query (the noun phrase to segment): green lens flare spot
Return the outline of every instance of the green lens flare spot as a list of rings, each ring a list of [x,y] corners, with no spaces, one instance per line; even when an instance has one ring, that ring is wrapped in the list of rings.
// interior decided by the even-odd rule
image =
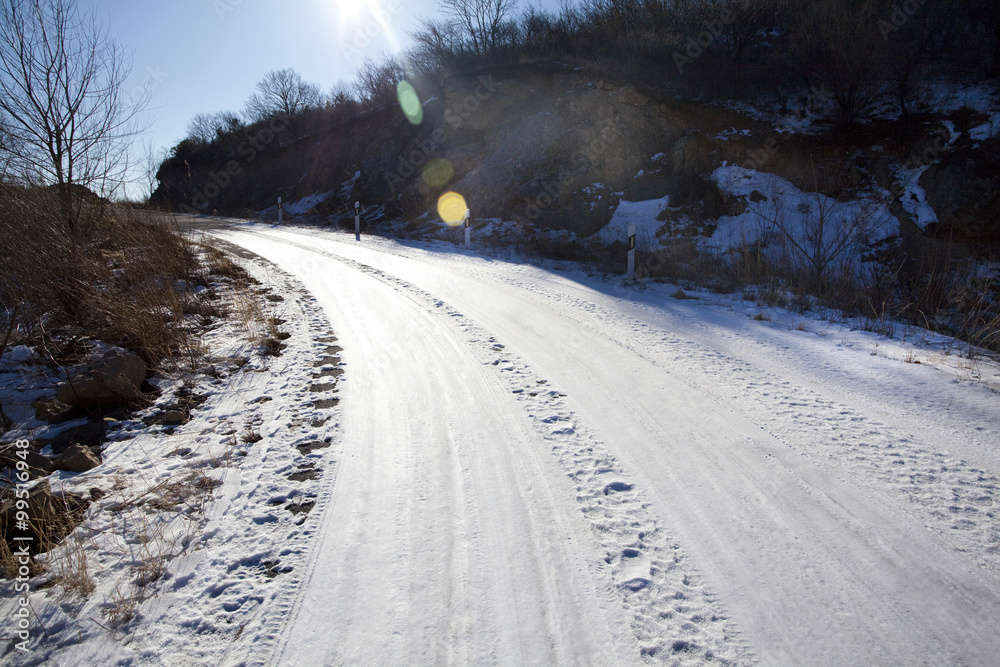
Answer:
[[[422,123],[424,115],[422,106],[418,95],[412,84],[404,80],[397,83],[397,97],[405,116],[411,124],[418,125]]]
[[[448,160],[439,158],[431,161],[425,166],[422,172],[422,179],[429,185],[433,187],[441,187],[447,184],[455,174],[454,168]]]
[[[457,226],[461,224],[465,217],[465,213],[468,209],[465,199],[460,194],[453,192],[447,192],[439,198],[437,207],[439,215],[444,222],[450,226]]]

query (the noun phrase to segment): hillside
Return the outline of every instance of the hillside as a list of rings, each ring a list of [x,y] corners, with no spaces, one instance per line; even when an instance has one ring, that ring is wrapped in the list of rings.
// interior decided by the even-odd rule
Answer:
[[[274,121],[234,146],[214,146],[190,157],[178,156],[164,163],[154,201],[181,210],[251,216],[272,207],[280,194],[289,203],[312,197],[320,204],[301,211],[323,217],[351,207],[356,199],[368,207],[383,206],[389,219],[413,220],[431,211],[438,195],[452,189],[466,197],[475,218],[495,218],[533,229],[567,229],[583,239],[607,224],[620,200],[638,201],[671,196],[674,207],[699,204],[696,216],[711,220],[734,208],[708,181],[715,169],[727,163],[778,174],[804,191],[818,190],[833,198],[848,199],[865,190],[884,189],[897,205],[905,193],[898,190],[899,168],[927,168],[918,179],[939,222],[927,234],[990,243],[1000,240],[1000,223],[991,212],[999,194],[996,133],[981,129],[989,120],[990,100],[952,110],[945,103],[903,120],[879,119],[850,131],[833,132],[821,122],[809,123],[816,100],[807,99],[783,117],[756,118],[711,104],[664,98],[586,70],[555,62],[504,67],[446,79],[443,88],[424,93],[422,123],[412,125],[396,104],[345,122],[315,114],[292,122]],[[788,120],[798,120],[800,132],[790,131]],[[908,215],[897,215],[906,226]]]

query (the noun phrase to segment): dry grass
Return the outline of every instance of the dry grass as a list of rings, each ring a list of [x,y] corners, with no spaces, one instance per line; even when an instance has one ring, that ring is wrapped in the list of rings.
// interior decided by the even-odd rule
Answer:
[[[234,286],[230,299],[230,308],[234,323],[245,337],[253,344],[261,347],[261,352],[266,356],[279,356],[286,346],[283,342],[290,335],[280,330],[280,325],[285,322],[273,313],[269,314],[266,312],[260,295],[249,288],[248,281]]]
[[[133,591],[127,589],[123,592],[119,585],[112,594],[108,604],[101,610],[101,614],[108,624],[110,630],[116,630],[134,618],[138,607],[139,602],[136,598]]]
[[[262,440],[263,437],[258,430],[248,427],[241,435],[240,440],[245,444],[253,444]]]
[[[211,245],[202,245],[206,253],[206,262],[209,273],[214,276],[218,276],[226,278],[238,284],[246,285],[255,282],[247,271],[241,266],[234,262],[230,256],[223,251]]]
[[[86,214],[75,232],[68,229],[61,218],[55,197],[49,189],[0,186],[0,302],[10,309],[17,308],[16,336],[20,342],[33,343],[56,337],[95,338],[133,350],[154,367],[182,347],[183,333],[178,324],[183,320],[188,280],[196,269],[196,258],[189,244],[177,232],[170,218],[94,199],[87,204]]]
[[[52,560],[54,570],[57,574],[60,585],[68,592],[86,596],[90,594],[96,589],[89,571],[87,553],[85,547],[78,534],[74,534],[65,540],[60,549]]]

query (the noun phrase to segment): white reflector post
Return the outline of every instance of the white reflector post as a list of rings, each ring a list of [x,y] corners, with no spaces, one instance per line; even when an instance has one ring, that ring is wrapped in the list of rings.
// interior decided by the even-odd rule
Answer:
[[[628,231],[628,264],[627,271],[629,280],[634,280],[635,278],[636,241],[636,229],[635,225],[630,225]]]
[[[471,227],[470,212],[467,208],[464,215],[465,231],[465,245],[466,249],[469,249],[471,245]]]

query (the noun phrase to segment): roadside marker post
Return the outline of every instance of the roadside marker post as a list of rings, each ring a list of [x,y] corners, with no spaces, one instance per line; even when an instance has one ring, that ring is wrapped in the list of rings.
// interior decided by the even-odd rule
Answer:
[[[464,216],[465,236],[465,248],[468,249],[471,247],[471,231],[470,210],[466,209]]]
[[[356,241],[360,241],[360,202],[356,200],[355,205],[355,231]]]
[[[635,280],[636,242],[636,229],[635,225],[630,225],[628,231],[628,264],[627,271],[629,280]]]
[[[278,198],[278,224],[281,225],[283,224],[283,215],[282,198],[280,195]]]

